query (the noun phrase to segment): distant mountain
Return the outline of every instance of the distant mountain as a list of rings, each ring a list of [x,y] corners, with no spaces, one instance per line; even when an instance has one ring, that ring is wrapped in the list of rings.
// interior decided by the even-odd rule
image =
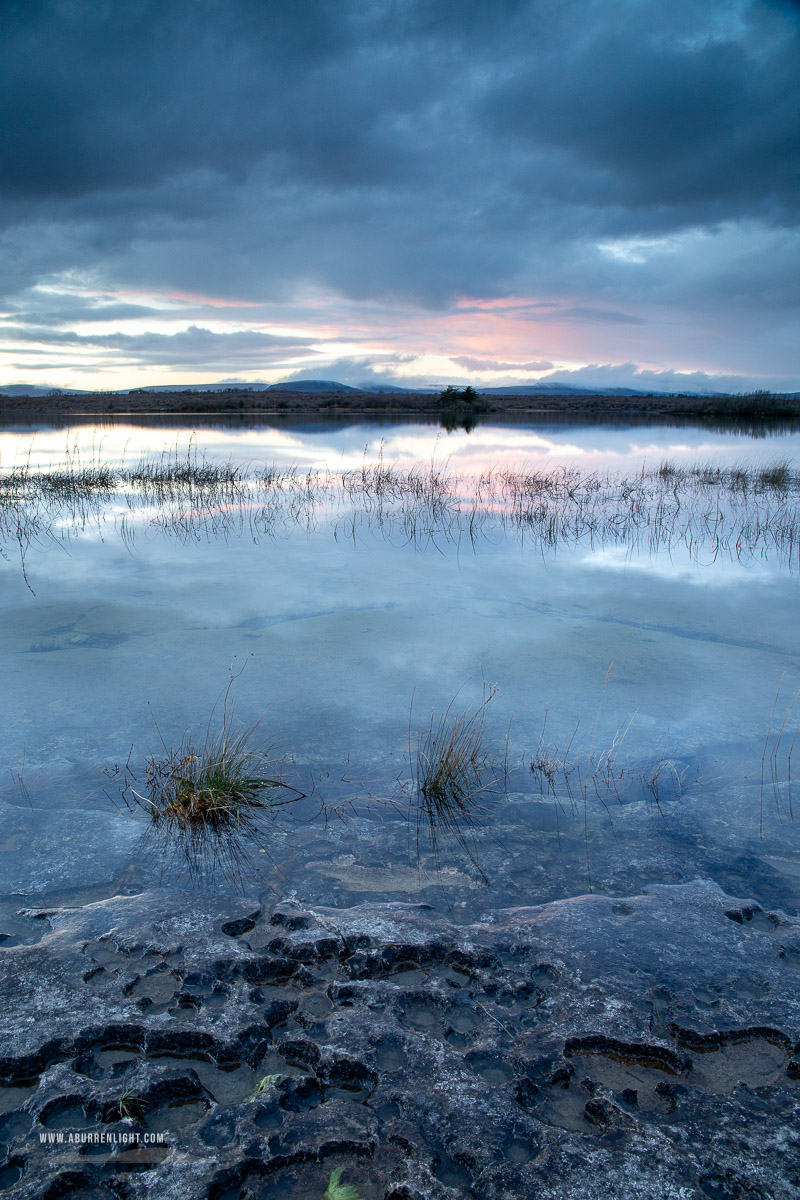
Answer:
[[[569,395],[652,397],[665,397],[678,395],[692,397],[726,397],[732,393],[707,390],[676,390],[634,389],[627,387],[583,387],[555,382],[543,382],[534,385],[502,387],[479,387],[475,389],[482,394],[511,395],[534,395],[538,394]],[[788,399],[796,399],[800,393],[774,393],[775,396]],[[767,397],[773,393],[767,392]]]
[[[288,391],[308,393],[321,392],[361,392],[362,389],[334,381],[313,379],[301,379],[269,385],[265,390],[270,391]]]
[[[476,389],[482,394],[509,395],[517,395],[521,396],[541,394],[570,395],[598,395],[631,396],[664,395],[668,393],[647,391],[623,387],[584,387],[554,382],[543,382],[532,385],[496,387],[480,387]]]
[[[410,388],[397,385],[383,385],[366,382],[358,387],[331,380],[301,379],[270,384],[259,382],[223,382],[204,384],[153,385],[137,388],[116,390],[98,389],[106,394],[212,392],[271,392],[275,391],[313,393],[418,394],[439,394],[441,387]],[[511,395],[525,395],[541,393],[576,395],[640,395],[665,393],[648,393],[629,388],[592,388],[548,382],[533,385],[496,387],[476,386],[480,394]],[[90,389],[58,388],[36,385],[15,384],[0,386],[0,394],[12,396],[31,396],[95,394]]]
[[[305,379],[272,384],[257,382],[242,383],[229,381],[204,384],[189,384],[153,385],[136,388],[127,388],[114,390],[97,389],[109,394],[152,393],[219,392],[232,391],[241,392],[290,391],[310,393],[317,392],[362,392],[363,389],[328,380]],[[91,389],[57,388],[49,386],[13,384],[0,386],[0,394],[11,396],[24,396],[39,397],[54,394],[70,395],[95,394]],[[393,391],[392,387],[374,390]]]
[[[395,385],[383,385],[375,384],[368,382],[362,382],[359,388],[360,391],[370,394],[428,394],[433,393],[438,394],[442,389],[438,387],[410,388]]]
[[[46,396],[52,393],[68,395],[76,394],[82,394],[83,389],[71,389],[65,388],[55,389],[51,386],[47,386],[20,384],[0,385],[0,394],[11,396]]]
[[[270,386],[262,382],[242,383],[219,382],[208,384],[193,384],[153,385],[121,390],[112,394],[161,393],[167,393],[245,391],[265,391]]]
[[[205,384],[187,384],[155,385],[133,389],[99,390],[104,395],[123,395],[131,393],[208,392],[271,392],[438,395],[444,386],[414,388],[364,382],[358,387],[331,380],[317,379],[301,379],[276,383],[227,381]],[[528,385],[486,387],[475,384],[475,390],[482,395],[534,396],[539,395],[572,395],[577,396],[600,395],[638,397],[675,395],[674,392],[635,389],[627,387],[585,387],[549,381]],[[62,395],[98,394],[88,389],[54,388],[50,386],[19,384],[0,385],[0,394],[12,397]],[[680,395],[714,397],[728,394],[709,391],[684,391]],[[800,399],[800,393],[775,393],[788,399]]]
[[[184,391],[225,391],[229,390],[246,392],[283,391],[293,391],[307,393],[325,392],[340,393],[350,392],[357,393],[386,394],[439,392],[439,388],[408,388],[392,385],[374,385],[368,382],[359,386],[347,385],[338,381],[314,379],[299,379],[270,384],[263,382],[242,382],[227,380],[211,384],[175,385],[158,385],[134,390],[151,392]]]

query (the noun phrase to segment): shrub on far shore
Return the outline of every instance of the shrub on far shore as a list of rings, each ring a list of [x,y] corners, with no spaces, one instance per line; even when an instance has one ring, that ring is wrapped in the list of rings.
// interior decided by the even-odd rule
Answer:
[[[479,394],[475,389],[470,386],[459,388],[449,384],[439,395],[440,401],[445,404],[474,404],[479,398]]]

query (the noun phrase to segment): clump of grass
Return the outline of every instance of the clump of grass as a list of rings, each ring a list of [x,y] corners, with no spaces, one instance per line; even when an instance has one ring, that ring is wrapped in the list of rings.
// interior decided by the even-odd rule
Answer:
[[[417,810],[417,836],[419,841],[420,826],[426,827],[435,854],[440,831],[450,834],[466,853],[485,882],[485,877],[467,840],[474,826],[474,815],[478,796],[492,785],[494,778],[489,754],[484,744],[486,708],[496,694],[494,688],[476,708],[455,713],[453,700],[443,714],[432,713],[427,730],[418,737],[415,751],[411,745],[411,733],[409,728],[410,755],[412,759]]]
[[[330,1173],[327,1187],[324,1195],[323,1200],[363,1200],[355,1186],[341,1183],[342,1168],[334,1168]]]
[[[282,780],[267,773],[269,762],[267,746],[256,738],[258,726],[254,725],[235,733],[225,720],[219,731],[207,733],[202,745],[195,747],[190,735],[185,736],[179,748],[169,749],[163,757],[150,759],[147,764],[145,794],[130,789],[132,797],[149,815],[154,832],[164,836],[166,845],[181,851],[193,874],[199,874],[208,862],[221,867],[224,874],[238,879],[247,860],[246,843],[258,840],[260,816],[277,803],[280,790],[286,787]]]
[[[245,468],[230,461],[217,463],[210,461],[203,455],[198,455],[194,434],[185,453],[176,445],[173,451],[163,451],[160,456],[143,458],[136,467],[123,471],[125,481],[134,485],[145,497],[161,502],[183,498],[191,498],[199,491],[204,497],[213,496],[232,498],[242,494],[246,480]]]
[[[107,1121],[119,1121],[128,1120],[140,1123],[143,1119],[148,1105],[147,1101],[128,1090],[120,1095],[119,1099],[107,1106],[103,1119]]]
[[[140,785],[129,764],[124,768],[125,784],[121,793],[127,806],[142,809],[150,819],[150,835],[158,840],[165,860],[183,859],[193,877],[221,874],[235,885],[239,885],[250,858],[247,846],[260,843],[262,818],[277,807],[293,802],[304,795],[275,774],[271,748],[259,734],[261,721],[237,730],[228,700],[232,678],[226,690],[221,725],[215,730],[210,722],[199,746],[187,732],[178,748],[169,748],[162,740],[163,754],[147,759],[144,784]]]
[[[61,503],[68,507],[84,501],[107,498],[116,490],[120,479],[119,473],[109,466],[98,464],[90,466],[81,466],[70,462],[66,466],[45,471],[31,470],[26,466],[16,467],[10,471],[0,474],[0,504],[16,503],[23,501],[30,503],[39,500]]]
[[[138,797],[148,809],[154,824],[177,824],[188,827],[200,826],[218,832],[232,823],[240,825],[247,810],[265,806],[264,793],[279,785],[277,781],[259,774],[255,765],[258,751],[249,743],[254,729],[249,729],[235,735],[224,729],[207,740],[197,751],[190,738],[185,739],[180,748],[171,750],[162,758],[149,760],[147,767],[147,795]]]
[[[580,767],[580,753],[572,757],[572,745],[580,725],[579,719],[565,749],[561,750],[544,741],[550,706],[546,706],[543,724],[537,748],[530,761],[530,770],[541,788],[543,794],[547,793],[555,797],[557,786],[562,787],[572,800],[571,774]]]
[[[731,492],[740,493],[746,497],[750,483],[750,473],[747,467],[741,464],[730,467],[728,474],[728,486]]]
[[[289,1077],[284,1074],[276,1073],[266,1075],[259,1080],[252,1092],[248,1095],[247,1100],[252,1101],[267,1093],[278,1086],[282,1082]]]
[[[111,467],[101,464],[83,466],[70,464],[65,468],[38,473],[34,481],[44,496],[51,496],[61,500],[78,500],[91,497],[97,493],[106,494],[113,492],[118,484],[118,475]]]
[[[665,741],[659,755],[642,770],[639,774],[640,781],[645,794],[651,798],[660,812],[662,791],[667,790],[667,797],[677,801],[681,796],[688,767],[679,770],[674,760],[667,756],[667,746]]]
[[[792,482],[792,473],[791,466],[786,462],[776,462],[758,471],[756,478],[758,487],[763,490],[773,490],[781,492],[787,492]]]
[[[453,714],[453,701],[439,718],[432,712],[428,730],[419,737],[416,750],[415,781],[418,794],[435,808],[463,804],[483,789],[484,774],[487,764],[487,752],[484,747],[485,716],[486,708],[495,694],[493,690],[476,709]]]

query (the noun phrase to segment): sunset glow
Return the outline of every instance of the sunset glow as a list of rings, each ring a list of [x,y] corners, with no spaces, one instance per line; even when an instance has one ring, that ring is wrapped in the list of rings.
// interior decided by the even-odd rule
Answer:
[[[0,89],[15,116],[3,126],[4,172],[0,205],[0,385],[99,389],[325,378],[356,386],[437,388],[448,382],[493,387],[549,383],[647,390],[798,389],[797,188],[792,168],[799,110],[797,6],[736,1],[716,10],[693,0],[676,11],[648,0],[587,7],[576,38],[571,5],[548,6],[548,19],[528,0],[504,6],[409,5],[402,20],[380,5],[286,6],[286,13],[205,5],[181,19],[182,0],[165,16],[145,6],[133,22],[144,46],[159,45],[170,69],[128,54],[125,13],[85,3],[20,7],[5,22]],[[119,79],[109,94],[96,81]]]

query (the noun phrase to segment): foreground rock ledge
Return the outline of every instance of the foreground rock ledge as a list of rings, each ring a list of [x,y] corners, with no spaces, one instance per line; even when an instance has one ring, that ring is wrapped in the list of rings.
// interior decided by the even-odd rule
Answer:
[[[80,910],[29,911],[33,942],[4,948],[0,1140],[5,1148],[0,1187],[22,1198],[317,1197],[322,1200],[333,1169],[366,1200],[425,1200],[457,1196],[484,1198],[788,1200],[800,1190],[800,998],[800,922],[698,881],[621,900],[597,895],[497,913],[483,924],[458,927],[423,905],[391,904],[336,910],[281,903],[271,913],[239,901],[160,893],[109,900]]]

